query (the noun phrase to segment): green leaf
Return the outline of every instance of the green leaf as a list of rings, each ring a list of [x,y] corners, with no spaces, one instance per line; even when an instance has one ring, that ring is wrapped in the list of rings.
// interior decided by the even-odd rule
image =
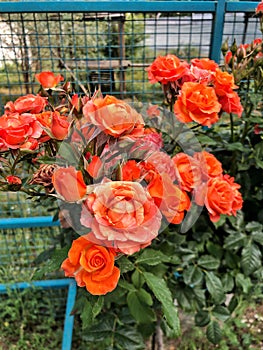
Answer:
[[[252,286],[252,283],[250,278],[243,275],[244,274],[238,273],[235,277],[235,279],[237,286],[241,287],[244,293],[247,294],[250,290]]]
[[[142,289],[137,290],[137,295],[141,302],[149,306],[152,306],[153,304],[153,300],[151,294],[146,291],[147,290],[140,288]]]
[[[256,271],[261,265],[262,254],[258,246],[254,244],[251,243],[242,249],[241,256],[241,266],[246,276],[247,276]]]
[[[201,283],[201,282],[203,278],[203,274],[201,270],[198,266],[194,265],[191,265],[183,271],[183,277],[184,281],[187,285],[191,285],[192,286]]]
[[[205,135],[201,134],[200,133],[197,137],[199,142],[203,145],[212,145],[216,146],[217,145],[217,141]]]
[[[220,260],[213,257],[214,256],[208,255],[205,255],[201,256],[197,263],[204,268],[210,270],[214,270],[218,268],[220,264]]]
[[[99,296],[93,305],[92,310],[93,319],[95,319],[98,314],[99,316],[99,314],[101,311],[104,304],[104,298],[103,296]]]
[[[234,231],[234,233],[227,237],[225,240],[224,248],[226,249],[230,249],[230,250],[234,249],[238,249],[244,246],[245,245],[246,235],[243,233]]]
[[[127,280],[120,279],[118,283],[119,287],[120,287],[129,291],[136,291],[136,287],[132,284],[126,281]]]
[[[143,250],[141,255],[137,258],[136,263],[139,264],[139,263],[148,265],[153,266],[157,265],[163,262],[170,262],[170,258],[171,257],[167,256],[160,251],[159,251],[152,249],[145,249],[147,250]]]
[[[244,146],[241,142],[236,142],[232,143],[226,143],[225,146],[226,149],[232,151],[236,151],[247,152],[245,153],[250,152],[250,150]]]
[[[215,302],[215,303],[220,304],[225,301],[225,296],[222,283],[221,282],[221,281],[214,273],[210,272],[206,272],[206,285],[208,290],[212,297]]]
[[[80,316],[80,317],[82,321],[82,329],[85,329],[92,324],[93,318],[92,310],[92,306],[90,302],[89,302],[87,298],[86,300],[81,313]]]
[[[228,318],[229,320],[230,314],[229,310],[225,307],[220,305],[217,305],[217,307],[216,305],[212,311],[213,316],[219,320],[222,321],[226,321]]]
[[[156,320],[156,316],[153,310],[147,305],[141,302],[141,300],[139,299],[137,291],[133,292],[129,292],[127,298],[127,303],[130,311],[132,315],[138,323],[151,323],[155,321]]]
[[[135,270],[131,277],[133,283],[136,288],[136,289],[140,289],[143,286],[144,282],[144,278],[142,273],[137,270]]]
[[[263,225],[261,223],[254,221],[249,222],[248,225],[247,223],[245,227],[246,231],[254,233],[252,232],[257,231],[258,231],[262,232],[263,228]]]
[[[222,281],[223,289],[224,287],[224,292],[231,292],[234,287],[234,280],[232,276],[228,273],[227,273],[223,275],[221,281]]]
[[[207,328],[206,332],[207,338],[209,341],[215,345],[219,343],[222,337],[222,332],[220,328],[219,323],[215,321],[211,321]]]
[[[69,164],[77,166],[79,164],[80,154],[74,154],[72,147],[72,145],[66,142],[62,142],[59,148],[58,152],[58,156],[59,158],[61,157],[65,159]]]
[[[134,265],[126,256],[122,256],[122,257],[116,260],[117,264],[119,267],[121,271],[121,273],[124,273],[134,270]]]
[[[164,279],[156,276],[148,272],[144,272],[143,274],[146,282],[148,286],[152,291],[157,299],[162,305],[163,312],[167,322],[174,332],[179,336],[180,332],[180,327],[178,315],[176,307],[175,307],[171,292],[167,286]]]
[[[256,232],[252,232],[251,235],[252,240],[262,245],[263,247],[263,232],[261,231],[254,231]]]
[[[201,310],[197,312],[195,316],[195,324],[200,327],[203,327],[207,325],[210,321],[210,315],[208,311],[205,310]]]

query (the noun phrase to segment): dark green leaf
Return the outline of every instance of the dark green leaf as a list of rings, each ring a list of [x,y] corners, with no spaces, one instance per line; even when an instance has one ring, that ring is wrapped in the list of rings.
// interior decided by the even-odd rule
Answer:
[[[159,251],[152,249],[145,249],[147,250],[143,250],[141,255],[137,258],[136,263],[139,264],[144,264],[148,265],[153,266],[157,265],[163,262],[169,262],[171,257],[167,256],[160,251]]]
[[[230,313],[229,311],[226,307],[219,305],[217,305],[217,307],[216,305],[212,311],[213,316],[219,320],[221,321],[225,321],[230,317]]]
[[[261,265],[262,254],[259,248],[256,244],[251,243],[242,249],[241,256],[242,256],[241,261],[241,265],[244,272],[247,276],[256,271]]]
[[[219,343],[222,337],[222,333],[219,325],[218,322],[214,321],[211,321],[207,328],[206,332],[207,338],[209,341],[215,345]]]
[[[202,281],[203,277],[203,274],[201,270],[198,266],[194,265],[191,265],[183,271],[183,278],[185,283],[192,286],[198,284]]]
[[[213,270],[218,268],[220,264],[220,260],[213,257],[214,256],[208,255],[205,255],[201,256],[197,263],[204,268],[209,270]]]
[[[245,153],[249,152],[249,149],[244,146],[241,142],[235,142],[233,143],[229,143],[225,144],[225,148],[228,150],[232,151],[236,151],[247,152]]]
[[[246,235],[243,233],[234,231],[233,234],[232,234],[226,238],[224,246],[225,249],[230,249],[230,250],[234,249],[238,249],[244,246],[245,245]]]
[[[206,285],[208,290],[212,297],[215,302],[215,303],[220,304],[225,301],[225,296],[222,283],[221,282],[219,278],[212,272],[206,272]]]
[[[218,144],[217,141],[205,135],[201,134],[200,133],[197,137],[199,142],[203,145],[214,145],[214,146]]]
[[[121,273],[124,273],[134,270],[134,264],[125,256],[120,257],[122,258],[117,259],[117,261],[116,261],[121,271]]]
[[[80,155],[74,154],[73,150],[72,145],[66,142],[62,142],[59,148],[58,153],[58,157],[64,158],[69,163],[76,166],[78,165],[80,157]]]
[[[235,278],[237,286],[241,287],[243,291],[243,292],[247,294],[250,290],[252,286],[252,283],[250,278],[243,275],[244,274],[238,273]]]
[[[257,231],[258,231],[262,232],[263,228],[263,225],[261,223],[254,221],[249,221],[251,222],[247,223],[245,227],[246,231],[254,233],[252,232]]]
[[[145,272],[143,274],[146,282],[149,288],[151,289],[155,296],[162,305],[163,312],[165,317],[168,324],[177,335],[181,334],[180,333],[180,327],[178,315],[177,310],[174,304],[171,293],[169,289],[166,284],[165,280],[152,274],[153,273]]]
[[[223,287],[225,292],[231,292],[234,286],[234,280],[232,276],[228,273],[227,273],[223,275],[221,280],[222,282]]]
[[[92,306],[90,302],[89,302],[87,298],[85,301],[85,304],[80,315],[80,317],[82,321],[82,328],[85,329],[92,324],[93,318],[92,310]]]
[[[200,312],[199,310],[195,316],[195,324],[200,327],[203,327],[207,325],[210,321],[210,315],[208,311],[204,310],[200,310]]]
[[[123,288],[129,291],[135,291],[137,290],[135,286],[131,283],[127,282],[126,280],[120,279],[118,283],[119,287]]]
[[[104,304],[104,298],[103,296],[99,296],[93,305],[92,310],[93,319],[100,313]]]
[[[155,321],[156,317],[154,311],[147,305],[141,302],[141,301],[138,297],[137,291],[135,292],[129,292],[127,298],[127,303],[130,311],[132,315],[138,323],[151,323]]]
[[[263,247],[263,232],[261,231],[256,231],[251,233],[251,237],[253,240],[254,241],[262,245]]]

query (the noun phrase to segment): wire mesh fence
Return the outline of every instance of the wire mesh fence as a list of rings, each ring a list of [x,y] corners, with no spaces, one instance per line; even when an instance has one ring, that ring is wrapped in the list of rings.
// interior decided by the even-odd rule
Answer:
[[[200,12],[138,12],[134,13],[130,12],[115,13],[107,12],[70,12],[0,13],[1,38],[0,43],[0,101],[2,108],[7,101],[29,93],[36,93],[38,89],[34,76],[39,71],[47,70],[62,73],[66,79],[73,83],[80,82],[92,93],[96,89],[100,88],[104,94],[112,94],[122,98],[146,101],[150,99],[159,102],[161,98],[158,87],[148,83],[146,68],[157,56],[172,53],[177,55],[182,59],[190,59],[196,57],[211,57],[211,51],[216,13],[202,10],[202,4],[208,2],[200,1]],[[229,38],[230,43],[235,39],[240,43],[249,42],[254,38],[260,36],[258,20],[251,12],[239,12],[237,13],[225,13],[223,33],[223,39]]]

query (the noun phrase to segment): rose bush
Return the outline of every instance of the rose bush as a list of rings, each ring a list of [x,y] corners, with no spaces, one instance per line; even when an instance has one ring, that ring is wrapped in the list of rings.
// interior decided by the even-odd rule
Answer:
[[[73,313],[80,315],[89,340],[100,348],[145,349],[144,341],[161,329],[168,336],[179,337],[180,329],[177,307],[194,314],[195,324],[205,328],[208,339],[215,344],[220,342],[221,322],[230,318],[240,300],[253,292],[253,288],[262,278],[263,185],[262,134],[263,127],[262,116],[262,41],[259,37],[250,44],[232,45],[229,51],[227,42],[223,43],[224,67],[207,58],[196,58],[187,63],[174,55],[160,56],[146,69],[150,83],[161,85],[166,103],[162,106],[137,104],[133,107],[126,102],[109,95],[103,96],[98,92],[91,96],[76,95],[62,77],[51,72],[41,72],[36,77],[42,86],[37,95],[28,95],[6,104],[4,115],[0,117],[0,186],[2,190],[23,191],[32,198],[58,204],[58,214],[61,224],[61,248],[44,253],[45,258],[56,259],[65,275],[75,279],[79,288],[79,295]],[[256,11],[262,24],[262,11],[259,5]],[[50,261],[46,269],[50,272]]]

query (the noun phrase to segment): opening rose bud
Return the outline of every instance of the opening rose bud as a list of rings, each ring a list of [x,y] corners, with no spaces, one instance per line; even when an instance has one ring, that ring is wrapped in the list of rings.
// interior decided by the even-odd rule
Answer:
[[[52,182],[57,193],[64,198],[67,202],[75,202],[81,199],[85,196],[86,192],[86,185],[83,178],[81,171],[77,171],[74,167],[71,166],[67,168],[60,168],[55,171],[52,177]]]
[[[56,77],[55,74],[53,72],[49,71],[45,71],[35,75],[35,76],[38,81],[42,86],[45,89],[49,89],[53,88],[57,86],[59,82],[64,80],[63,76],[59,74]]]

